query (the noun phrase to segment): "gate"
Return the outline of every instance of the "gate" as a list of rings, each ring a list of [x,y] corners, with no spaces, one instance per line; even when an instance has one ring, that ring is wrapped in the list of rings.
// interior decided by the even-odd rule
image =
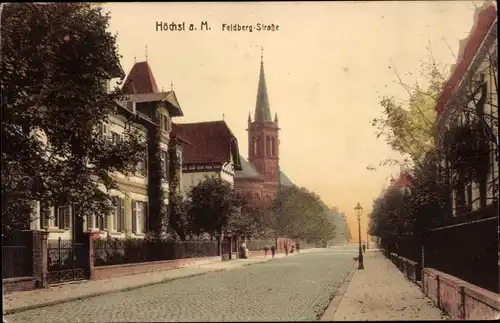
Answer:
[[[231,258],[231,245],[229,239],[224,239],[221,243],[221,252],[222,260],[230,260]]]
[[[52,284],[89,279],[90,270],[89,261],[89,253],[88,246],[84,243],[80,243],[70,240],[63,240],[60,238],[57,240],[49,240],[48,245],[47,280],[48,284]]]

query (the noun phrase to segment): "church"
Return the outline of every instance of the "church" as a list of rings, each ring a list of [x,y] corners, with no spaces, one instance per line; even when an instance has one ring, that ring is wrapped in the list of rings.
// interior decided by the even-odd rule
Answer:
[[[236,191],[257,201],[271,201],[275,199],[280,188],[286,186],[292,186],[294,185],[286,175],[281,170],[279,162],[279,135],[280,129],[278,123],[278,117],[276,113],[273,121],[271,111],[265,78],[263,58],[261,54],[260,72],[258,84],[256,104],[253,121],[249,113],[248,120],[248,160],[240,155],[241,165],[241,170],[235,172],[234,187]]]

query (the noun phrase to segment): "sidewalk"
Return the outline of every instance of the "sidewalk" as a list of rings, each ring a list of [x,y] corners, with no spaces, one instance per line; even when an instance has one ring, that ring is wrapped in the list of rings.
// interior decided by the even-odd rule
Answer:
[[[35,308],[47,306],[97,296],[158,284],[178,279],[191,277],[201,275],[208,273],[234,269],[265,262],[273,260],[270,256],[257,256],[247,259],[240,259],[223,262],[218,260],[193,264],[183,268],[151,272],[143,274],[124,276],[101,280],[95,280],[83,281],[52,286],[46,289],[39,289],[30,291],[18,292],[14,292],[3,296],[3,311],[4,315]],[[318,251],[318,249],[308,249],[300,252],[305,254]],[[277,254],[274,259],[284,258],[285,254]],[[288,256],[298,255],[295,253]]]
[[[449,320],[422,292],[418,286],[407,280],[405,276],[380,252],[372,249],[364,255],[364,270],[357,270],[357,262],[346,279],[345,283],[340,287],[338,293],[322,317],[322,321],[361,321],[384,320],[398,321],[411,320]]]

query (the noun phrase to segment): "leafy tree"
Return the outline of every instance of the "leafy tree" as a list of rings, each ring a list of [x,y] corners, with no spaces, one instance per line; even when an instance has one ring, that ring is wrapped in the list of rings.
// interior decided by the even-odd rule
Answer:
[[[259,201],[256,201],[248,196],[244,195],[237,195],[238,201],[239,211],[231,217],[231,227],[234,232],[241,236],[254,237],[262,237],[266,235],[266,230],[270,224],[270,214],[267,205]]]
[[[418,84],[412,85],[405,84],[396,70],[397,83],[403,87],[408,96],[408,100],[404,101],[398,101],[394,96],[385,96],[381,99],[380,104],[383,110],[383,116],[373,120],[372,124],[377,130],[377,137],[383,137],[393,150],[399,152],[414,163],[420,163],[425,157],[426,153],[433,149],[434,145],[433,134],[433,126],[436,115],[435,108],[437,98],[441,92],[445,81],[444,74],[444,68],[440,65],[430,56],[430,60],[421,64],[421,74],[429,84],[425,87]]]
[[[318,195],[303,188],[293,187],[286,187],[280,191],[277,198],[273,203],[271,207],[272,217],[272,226],[277,236],[281,236],[299,240],[305,240],[309,242],[325,242],[332,239],[335,235],[334,225],[327,219],[325,212],[324,204]]]
[[[207,176],[187,193],[189,204],[188,216],[194,233],[198,234],[205,233],[215,236],[219,236],[223,233],[228,233],[232,228],[228,225],[232,224],[231,219],[239,210],[240,203],[238,197],[229,183],[217,177]]]
[[[109,116],[117,111],[116,99],[120,96],[118,90],[108,94],[102,83],[118,75],[120,70],[119,57],[116,46],[116,38],[107,31],[110,15],[103,13],[101,6],[82,3],[62,4],[8,4],[3,7],[1,28],[2,70],[0,81],[2,96],[2,176],[9,178],[8,183],[2,182],[4,229],[19,222],[25,223],[31,214],[32,201],[36,200],[53,204],[75,204],[78,216],[110,213],[112,205],[109,195],[98,188],[97,182],[103,183],[107,189],[117,188],[111,173],[116,172],[127,174],[133,173],[144,149],[144,141],[128,123],[125,140],[117,143],[108,142],[100,134],[100,129]]]
[[[178,235],[181,240],[186,240],[187,235],[188,235],[192,232],[192,228],[188,216],[189,205],[180,193],[176,191],[169,194],[169,207],[170,205],[168,220],[168,227],[174,231]]]

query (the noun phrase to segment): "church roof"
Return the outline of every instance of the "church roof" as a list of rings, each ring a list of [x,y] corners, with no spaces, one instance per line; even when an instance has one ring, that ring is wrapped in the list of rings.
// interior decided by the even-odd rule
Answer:
[[[183,163],[221,163],[228,162],[232,159],[235,166],[235,170],[241,170],[241,164],[238,146],[237,139],[229,128],[225,121],[212,121],[208,122],[190,123],[181,124],[177,123],[175,126],[175,134],[192,145],[183,146]]]
[[[261,180],[261,176],[259,173],[249,161],[242,156],[240,155],[242,170],[235,173],[235,177],[237,178],[244,179],[250,179]],[[293,186],[295,185],[288,177],[284,172],[280,171],[280,184],[283,186]]]
[[[252,179],[261,180],[261,176],[251,163],[248,162],[245,158],[240,155],[242,170],[235,173],[235,177],[237,178],[248,179]]]
[[[264,69],[263,60],[261,60],[259,80],[258,87],[256,105],[255,109],[254,122],[272,122],[271,113],[269,104],[269,100],[266,86]]]
[[[126,79],[122,88],[123,92],[127,94],[155,93],[159,91],[153,74],[151,69],[147,61],[135,63]]]
[[[295,185],[284,172],[280,171],[280,184],[283,186],[293,186]]]

